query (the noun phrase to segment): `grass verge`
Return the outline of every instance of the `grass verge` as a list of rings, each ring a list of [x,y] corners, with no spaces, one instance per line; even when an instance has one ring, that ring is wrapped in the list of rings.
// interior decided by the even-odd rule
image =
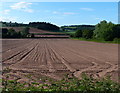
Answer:
[[[43,92],[52,93],[120,93],[120,84],[111,80],[109,77],[104,78],[100,79],[96,79],[89,77],[84,74],[82,77],[82,79],[80,80],[74,77],[70,77],[66,76],[66,77],[59,81],[58,81],[47,79],[43,82],[45,83],[43,84],[37,82],[25,83],[20,83],[16,81],[18,80],[3,80],[3,86],[2,93],[18,93],[22,91],[22,93],[45,93]]]
[[[84,41],[89,41],[102,43],[111,43],[116,44],[120,44],[120,39],[117,39],[117,38],[112,41],[106,41],[99,39],[91,39],[79,38],[71,38],[71,39]]]

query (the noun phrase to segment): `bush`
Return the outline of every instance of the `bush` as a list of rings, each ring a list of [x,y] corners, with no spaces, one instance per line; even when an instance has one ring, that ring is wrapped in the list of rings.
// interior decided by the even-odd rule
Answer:
[[[74,34],[70,34],[69,33],[70,37],[75,37],[75,35]]]
[[[8,33],[8,37],[12,38],[16,38],[17,36],[17,32],[12,28],[9,29],[7,35]]]
[[[120,43],[120,38],[114,38],[113,42],[116,43]]]
[[[83,30],[83,37],[87,39],[88,39],[92,38],[93,34],[93,31],[91,30]]]
[[[2,28],[2,38],[5,38],[9,36],[7,36],[8,30],[7,28]]]
[[[31,34],[31,38],[34,38],[34,34]]]
[[[111,30],[105,31],[103,34],[103,39],[106,41],[113,41],[114,37],[113,33],[114,35],[114,33],[112,29]]]
[[[120,24],[118,24],[114,26],[113,29],[115,38],[120,38]]]
[[[21,32],[21,36],[24,38],[28,36],[27,35],[29,34],[29,27],[25,27]]]
[[[106,41],[113,41],[114,38],[120,38],[120,25],[116,25],[111,22],[107,23],[108,22],[104,20],[102,21],[96,25],[94,32],[94,37],[97,39],[104,39]]]
[[[82,37],[82,30],[77,30],[75,33],[75,37]]]
[[[27,27],[25,28],[21,31],[17,32],[12,28],[8,29],[6,28],[2,28],[2,38],[18,38],[27,37],[29,34],[29,28]],[[33,35],[32,36],[33,38]]]

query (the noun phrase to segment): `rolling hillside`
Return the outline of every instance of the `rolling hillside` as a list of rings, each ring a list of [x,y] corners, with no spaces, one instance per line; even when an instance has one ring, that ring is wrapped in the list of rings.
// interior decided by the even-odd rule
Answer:
[[[35,37],[70,37],[64,33],[60,32],[56,32],[52,31],[43,30],[31,27],[30,28],[29,33],[32,34],[34,34]],[[21,31],[25,28],[23,27],[1,27],[3,28],[7,28],[8,29],[12,28],[17,32]]]

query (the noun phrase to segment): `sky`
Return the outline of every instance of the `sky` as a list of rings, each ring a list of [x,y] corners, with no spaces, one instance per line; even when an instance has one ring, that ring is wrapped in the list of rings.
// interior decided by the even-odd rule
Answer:
[[[49,22],[56,25],[60,26],[67,25],[84,25],[82,24],[90,25],[94,25],[98,23],[103,20],[111,21],[112,22],[116,24],[117,22],[118,24],[118,3],[116,2],[27,2],[22,1],[18,2],[2,2],[2,4],[0,6],[0,21],[4,21],[9,22],[9,21],[21,23],[38,22]]]

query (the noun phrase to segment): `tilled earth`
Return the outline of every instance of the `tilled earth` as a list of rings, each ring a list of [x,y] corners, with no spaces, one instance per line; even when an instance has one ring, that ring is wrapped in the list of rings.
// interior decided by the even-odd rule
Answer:
[[[99,43],[83,41],[67,39],[3,39],[2,42],[2,55],[3,75],[3,79],[8,73],[10,79],[16,79],[21,82],[25,81],[25,82],[29,81],[27,75],[31,75],[33,80],[37,80],[41,78],[42,77],[48,77],[53,79],[58,80],[62,79],[65,74],[69,75],[70,76],[74,76],[78,78],[81,78],[81,73],[85,73],[90,76],[96,78],[100,78],[109,75],[113,80],[117,80],[118,78],[118,46],[117,44],[113,44]]]

